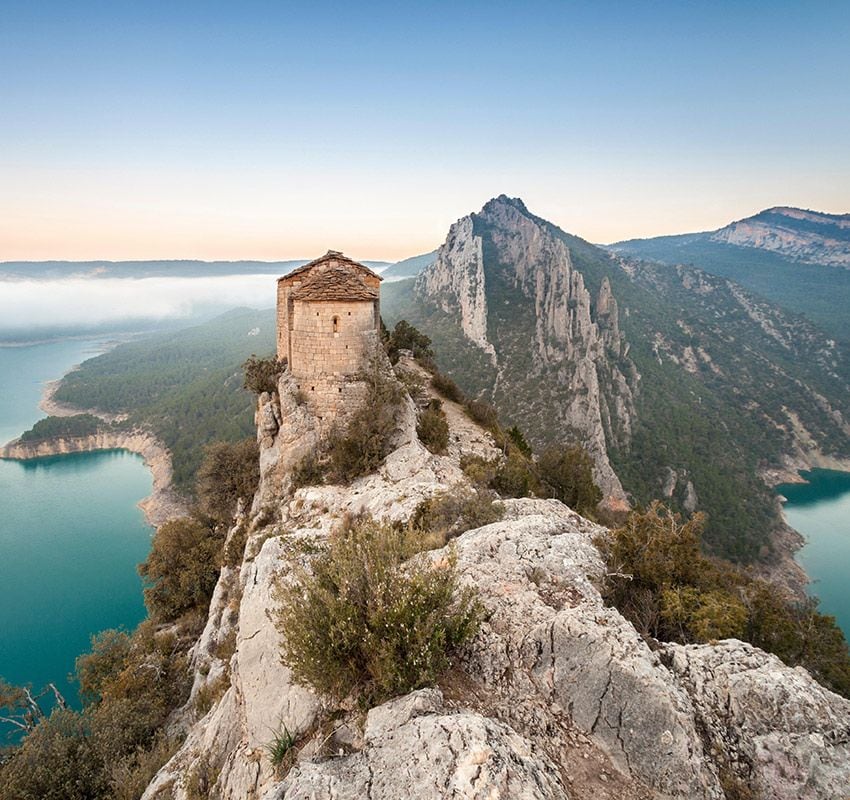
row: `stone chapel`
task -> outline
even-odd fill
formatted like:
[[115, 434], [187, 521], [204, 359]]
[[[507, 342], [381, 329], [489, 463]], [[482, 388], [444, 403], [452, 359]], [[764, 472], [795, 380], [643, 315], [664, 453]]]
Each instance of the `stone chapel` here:
[[336, 416], [357, 401], [363, 385], [356, 379], [380, 341], [380, 289], [381, 277], [365, 266], [336, 251], [328, 251], [325, 255], [293, 270], [277, 281], [277, 355], [288, 362], [290, 372], [302, 397], [319, 419]]

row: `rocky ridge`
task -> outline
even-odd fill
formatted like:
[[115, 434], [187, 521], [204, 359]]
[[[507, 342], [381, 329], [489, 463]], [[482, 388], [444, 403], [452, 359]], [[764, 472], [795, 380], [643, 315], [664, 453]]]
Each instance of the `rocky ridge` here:
[[[311, 553], [344, 514], [364, 511], [377, 518], [405, 521], [421, 499], [465, 481], [458, 455], [492, 446], [487, 434], [473, 425], [451, 426], [452, 451], [446, 456], [433, 456], [415, 435], [416, 410], [412, 403], [404, 405], [393, 451], [378, 471], [347, 486], [322, 486], [289, 491], [278, 470], [291, 444], [309, 438], [309, 420], [285, 422], [286, 377], [276, 393], [264, 396], [258, 409], [259, 437], [268, 439], [258, 492], [250, 510], [239, 514], [229, 536], [247, 535], [243, 563], [222, 570], [205, 629], [193, 652], [194, 684], [192, 699], [173, 722], [189, 734], [181, 748], [150, 784], [143, 798], [193, 800], [200, 785], [206, 797], [223, 799], [422, 798], [721, 798], [732, 780], [751, 787], [755, 797], [828, 798], [850, 781], [850, 703], [820, 687], [804, 670], [787, 668], [773, 657], [734, 640], [696, 647], [664, 646], [654, 652], [616, 610], [605, 607], [597, 590], [605, 569], [594, 541], [606, 531], [554, 500], [507, 500], [504, 520], [463, 534], [454, 543], [462, 583], [477, 588], [488, 615], [455, 669], [436, 687], [402, 696], [364, 713], [332, 709], [309, 689], [296, 684], [280, 656], [281, 641], [269, 615], [277, 602], [274, 587]], [[288, 730], [297, 740], [292, 766], [276, 771], [266, 749], [277, 731]], [[446, 552], [438, 549], [419, 558], [443, 559]], [[203, 694], [214, 699], [204, 706], [197, 701]]]
[[[461, 330], [469, 341], [486, 354], [495, 371], [487, 393], [507, 415], [534, 419], [539, 408], [519, 410], [518, 403], [533, 402], [538, 406], [548, 405], [544, 424], [575, 432], [595, 461], [595, 477], [611, 505], [625, 506], [625, 493], [607, 455], [611, 438], [624, 447], [629, 441], [639, 374], [628, 356], [628, 346], [619, 328], [619, 310], [609, 282], [604, 280], [594, 298], [582, 274], [574, 265], [569, 248], [529, 214], [521, 201], [502, 196], [487, 203], [479, 214], [467, 215], [452, 226], [445, 244], [440, 247], [435, 263], [419, 274], [414, 291], [424, 302], [436, 304], [448, 316], [457, 316]], [[522, 304], [516, 301], [516, 294], [528, 300], [533, 308], [533, 318], [525, 321], [529, 341], [523, 341], [523, 374], [519, 377], [512, 371], [511, 336], [502, 314], [521, 314]], [[532, 402], [522, 387], [529, 378], [538, 378], [542, 390]], [[528, 434], [539, 444], [543, 437], [532, 423]]]
[[795, 260], [827, 266], [850, 268], [850, 214], [836, 215], [786, 207], [776, 207], [764, 211], [752, 217], [735, 222], [710, 234], [711, 241], [776, 252]]

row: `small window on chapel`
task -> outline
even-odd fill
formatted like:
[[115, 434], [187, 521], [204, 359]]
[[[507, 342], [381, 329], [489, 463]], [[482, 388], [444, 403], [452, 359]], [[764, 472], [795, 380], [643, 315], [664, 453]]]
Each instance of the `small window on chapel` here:
[[336, 315], [333, 318], [333, 332], [336, 333], [339, 331], [339, 319]]

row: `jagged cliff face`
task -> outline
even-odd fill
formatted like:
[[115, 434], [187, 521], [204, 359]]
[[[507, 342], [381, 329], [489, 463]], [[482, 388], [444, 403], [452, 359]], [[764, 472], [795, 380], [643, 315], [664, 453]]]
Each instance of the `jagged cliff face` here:
[[613, 255], [531, 214], [521, 201], [500, 196], [454, 225], [435, 262], [411, 284], [388, 289], [382, 301], [388, 324], [404, 317], [432, 338], [439, 365], [469, 394], [493, 401], [507, 425], [518, 424], [539, 451], [544, 445], [578, 440], [594, 457], [597, 479], [607, 497], [642, 503], [661, 497], [678, 511], [707, 511], [706, 543], [717, 553], [734, 559], [775, 561], [786, 548], [774, 548], [772, 537], [782, 524], [777, 503], [762, 477], [774, 480], [804, 466], [850, 465], [850, 359], [844, 347], [801, 318], [781, 310], [729, 280], [688, 267], [638, 261]]
[[628, 346], [619, 328], [619, 309], [608, 280], [603, 281], [594, 297], [574, 264], [568, 246], [528, 213], [521, 202], [501, 197], [486, 204], [480, 214], [468, 215], [453, 225], [435, 261], [417, 280], [416, 292], [423, 303], [434, 304], [458, 324], [465, 338], [483, 354], [491, 368], [477, 389], [493, 400], [506, 417], [518, 421], [538, 445], [557, 437], [564, 441], [579, 439], [594, 457], [596, 478], [608, 499], [621, 503], [626, 496], [608, 458], [608, 444], [613, 440], [623, 447], [628, 443], [634, 411], [633, 393], [640, 377], [627, 355]]
[[787, 207], [776, 207], [762, 212], [752, 217], [734, 222], [710, 235], [712, 241], [775, 252], [793, 259], [820, 265], [850, 268], [850, 215], [835, 215]]
[[[850, 783], [850, 703], [823, 689], [802, 669], [787, 669], [776, 658], [734, 640], [699, 646], [670, 645], [653, 652], [618, 611], [604, 606], [597, 588], [605, 568], [593, 540], [605, 531], [554, 500], [507, 500], [504, 520], [464, 534], [453, 544], [461, 581], [479, 592], [487, 617], [453, 673], [438, 687], [421, 689], [364, 712], [337, 708], [296, 682], [280, 657], [281, 641], [271, 618], [278, 601], [274, 586], [308, 560], [345, 513], [363, 512], [404, 523], [420, 500], [466, 480], [458, 464], [465, 454], [495, 455], [492, 439], [447, 402], [451, 447], [448, 456], [431, 455], [417, 440], [415, 406], [406, 403], [397, 431], [396, 448], [379, 471], [348, 486], [305, 487], [292, 494], [280, 488], [277, 465], [287, 460], [293, 431], [270, 437], [278, 457], [266, 459], [252, 510], [237, 517], [230, 536], [248, 533], [243, 561], [223, 570], [211, 604], [207, 625], [193, 652], [194, 684], [191, 701], [174, 722], [188, 731], [184, 745], [149, 785], [143, 800], [195, 800], [200, 785], [209, 800], [379, 800], [456, 798], [567, 800], [722, 800], [721, 776], [751, 786], [754, 798], [833, 798]], [[290, 767], [274, 770], [267, 748], [276, 732], [285, 729], [295, 736], [298, 750]], [[211, 709], [198, 712], [194, 703], [203, 691], [214, 696]], [[421, 556], [439, 562], [449, 555], [444, 548]], [[259, 438], [269, 438], [269, 427], [260, 425]]]

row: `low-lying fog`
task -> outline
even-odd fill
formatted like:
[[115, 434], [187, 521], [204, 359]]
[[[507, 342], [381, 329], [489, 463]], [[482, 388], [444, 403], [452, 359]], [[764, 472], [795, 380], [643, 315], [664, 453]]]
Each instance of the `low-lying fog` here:
[[241, 306], [267, 308], [275, 305], [275, 275], [238, 275], [196, 278], [178, 277], [155, 277], [135, 279], [76, 277], [53, 280], [22, 280], [0, 281], [0, 340], [20, 340], [91, 331], [126, 329], [128, 325], [137, 324], [148, 327], [153, 323], [199, 318]]

